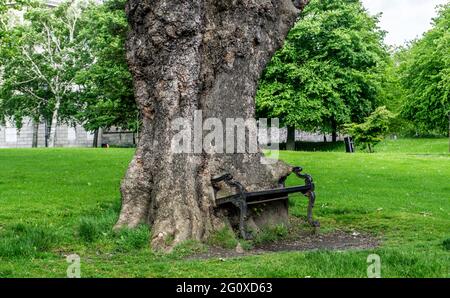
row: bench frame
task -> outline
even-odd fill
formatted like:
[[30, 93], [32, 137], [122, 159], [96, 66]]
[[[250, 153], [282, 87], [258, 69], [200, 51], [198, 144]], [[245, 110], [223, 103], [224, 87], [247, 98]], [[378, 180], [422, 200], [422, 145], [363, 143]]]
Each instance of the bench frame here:
[[310, 175], [301, 173], [303, 168], [299, 167], [294, 167], [292, 171], [299, 178], [304, 180], [306, 184], [299, 186], [285, 187], [285, 181], [289, 175], [281, 178], [278, 183], [279, 187], [275, 189], [251, 192], [247, 192], [244, 186], [239, 181], [235, 180], [231, 174], [226, 173], [212, 179], [211, 181], [215, 190], [218, 190], [217, 183], [223, 182], [236, 190], [236, 194], [221, 198], [215, 200], [216, 206], [219, 207], [227, 204], [231, 204], [235, 206], [239, 209], [239, 230], [243, 239], [252, 239], [251, 234], [246, 231], [245, 226], [245, 222], [248, 216], [248, 205], [260, 204], [273, 201], [288, 200], [288, 194], [301, 193], [308, 198], [307, 219], [308, 223], [314, 227], [319, 227], [321, 224], [313, 219], [313, 210], [315, 202], [315, 186], [312, 178]]

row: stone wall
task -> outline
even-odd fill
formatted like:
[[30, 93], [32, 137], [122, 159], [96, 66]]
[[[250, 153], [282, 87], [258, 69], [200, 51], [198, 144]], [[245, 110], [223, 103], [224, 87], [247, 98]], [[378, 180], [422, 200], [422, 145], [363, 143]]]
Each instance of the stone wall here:
[[135, 134], [131, 132], [124, 132], [114, 128], [107, 131], [104, 131], [100, 132], [99, 141], [99, 146], [103, 144], [107, 144], [111, 146], [133, 147], [136, 145], [137, 139], [135, 138]]
[[[31, 148], [33, 137], [33, 126], [31, 120], [25, 120], [23, 126], [20, 130], [16, 129], [11, 123], [4, 126], [0, 126], [0, 148]], [[74, 127], [63, 124], [57, 127], [57, 132], [55, 145], [58, 147], [93, 147], [94, 134], [86, 131], [83, 127], [78, 125]], [[137, 141], [133, 132], [124, 132], [115, 128], [104, 131], [100, 130], [99, 134], [98, 145], [107, 144], [111, 146], [130, 147], [135, 146]], [[296, 140], [310, 142], [323, 142], [323, 134], [308, 133], [300, 131], [296, 131]], [[38, 147], [45, 147], [45, 124], [40, 122], [38, 132]], [[287, 139], [287, 128], [279, 128], [280, 143], [285, 143]], [[267, 135], [260, 134], [260, 143], [265, 144]], [[327, 142], [331, 141], [331, 135], [327, 135]], [[343, 140], [343, 136], [339, 136], [337, 140]], [[269, 135], [271, 134], [269, 128]]]
[[[23, 124], [22, 128], [19, 130], [12, 123], [7, 123], [6, 126], [0, 126], [0, 148], [31, 148], [33, 140], [33, 129], [32, 120], [26, 119]], [[85, 130], [82, 126], [78, 125], [75, 127], [64, 124], [60, 124], [57, 128], [55, 144], [56, 147], [93, 147], [94, 134]], [[115, 146], [133, 146], [134, 133], [122, 132], [113, 129], [113, 133], [104, 132], [99, 134], [98, 146], [104, 143]], [[38, 147], [45, 147], [45, 129], [46, 127], [44, 123], [40, 123], [38, 130]]]

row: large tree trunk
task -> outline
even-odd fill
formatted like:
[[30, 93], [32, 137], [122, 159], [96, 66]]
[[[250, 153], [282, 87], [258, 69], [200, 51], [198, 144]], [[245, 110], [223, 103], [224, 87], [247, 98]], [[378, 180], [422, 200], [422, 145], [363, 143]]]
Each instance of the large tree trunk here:
[[[157, 0], [149, 1], [129, 0], [126, 8], [131, 30], [127, 44], [127, 58], [133, 75], [136, 101], [143, 117], [143, 124], [138, 147], [121, 186], [122, 198], [122, 209], [116, 227], [134, 227], [142, 222], [152, 225], [152, 246], [159, 249], [170, 248], [186, 239], [205, 240], [215, 230], [227, 224], [228, 219], [224, 212], [217, 211], [211, 191], [211, 177], [228, 171], [249, 190], [264, 189], [275, 187], [280, 177], [290, 174], [291, 167], [281, 162], [270, 165], [261, 164], [262, 153], [209, 154], [205, 152], [177, 154], [173, 152], [171, 144], [174, 136], [178, 132], [171, 129], [172, 120], [182, 117], [193, 123], [194, 114], [201, 110], [202, 119], [219, 118], [225, 126], [225, 118], [237, 118], [250, 119], [255, 116], [255, 97], [258, 80], [266, 64], [275, 52], [280, 47], [306, 1], [279, 0], [275, 1], [263, 0]], [[260, 214], [250, 219], [256, 226], [275, 213], [287, 216], [287, 206], [273, 203]], [[192, 136], [196, 133], [192, 127]], [[192, 147], [202, 146], [197, 143]]]

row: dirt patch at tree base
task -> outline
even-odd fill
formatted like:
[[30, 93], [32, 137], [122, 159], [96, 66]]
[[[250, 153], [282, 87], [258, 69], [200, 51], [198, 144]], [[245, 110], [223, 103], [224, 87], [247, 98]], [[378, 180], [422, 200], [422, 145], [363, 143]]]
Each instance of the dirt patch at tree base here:
[[316, 233], [302, 234], [296, 239], [287, 239], [268, 244], [262, 245], [243, 252], [239, 252], [234, 249], [228, 249], [217, 247], [210, 247], [208, 251], [189, 256], [189, 259], [203, 259], [218, 258], [222, 259], [264, 254], [274, 252], [304, 251], [327, 250], [333, 250], [337, 251], [348, 250], [364, 250], [378, 247], [380, 243], [380, 239], [366, 233], [337, 231], [324, 234]]

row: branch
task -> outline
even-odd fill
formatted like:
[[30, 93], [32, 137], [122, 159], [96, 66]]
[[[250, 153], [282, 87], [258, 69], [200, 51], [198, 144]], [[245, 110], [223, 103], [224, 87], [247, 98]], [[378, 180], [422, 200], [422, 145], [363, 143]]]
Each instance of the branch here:
[[39, 68], [30, 56], [24, 47], [22, 47], [22, 49], [23, 53], [32, 65], [32, 70], [48, 84], [52, 92], [55, 94], [54, 89], [51, 83], [41, 71]]
[[14, 83], [17, 85], [21, 85], [26, 84], [35, 80], [37, 79], [35, 78], [31, 76], [29, 77], [32, 77], [31, 79], [23, 81], [17, 82]]
[[19, 87], [19, 91], [28, 93], [37, 99], [41, 101], [45, 102], [48, 100], [39, 96], [29, 89], [28, 88], [20, 89]]

